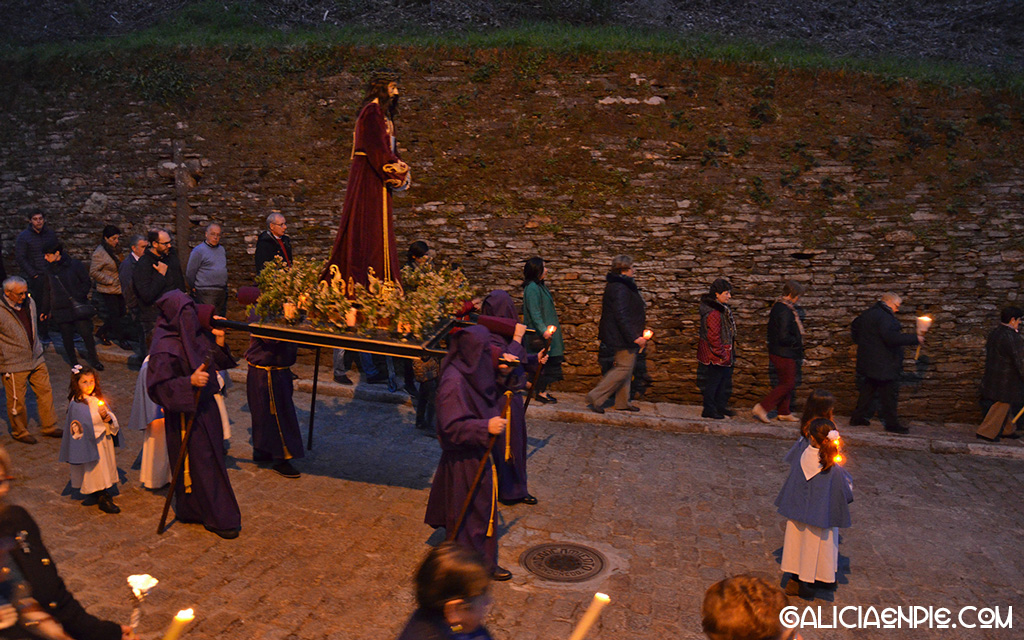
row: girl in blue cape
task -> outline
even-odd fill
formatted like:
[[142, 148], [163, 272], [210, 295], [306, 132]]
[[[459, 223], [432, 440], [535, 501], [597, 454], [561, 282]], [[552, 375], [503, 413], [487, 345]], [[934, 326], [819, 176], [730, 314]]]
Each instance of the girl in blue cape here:
[[851, 527], [849, 505], [853, 500], [851, 476], [837, 463], [839, 435], [832, 420], [820, 418], [811, 422], [807, 427], [808, 444], [801, 454], [790, 456], [791, 472], [775, 502], [779, 513], [787, 518], [781, 565], [782, 571], [794, 576], [787, 586], [787, 593], [805, 595], [816, 581], [834, 585], [838, 558], [838, 529]]
[[120, 509], [114, 502], [107, 490], [117, 484], [118, 476], [114, 446], [114, 439], [119, 429], [117, 418], [104, 403], [95, 371], [87, 366], [75, 365], [72, 369], [68, 398], [67, 426], [64, 431], [58, 460], [71, 464], [70, 472], [71, 486], [85, 495], [96, 495], [98, 508], [107, 513], [119, 513]]

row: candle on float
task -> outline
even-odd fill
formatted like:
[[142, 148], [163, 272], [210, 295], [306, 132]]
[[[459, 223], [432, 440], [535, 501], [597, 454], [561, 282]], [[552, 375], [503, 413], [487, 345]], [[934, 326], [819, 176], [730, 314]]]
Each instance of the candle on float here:
[[185, 627], [193, 621], [195, 616], [193, 609], [189, 608], [178, 612], [174, 617], [171, 624], [168, 628], [163, 640], [177, 640], [185, 629]]
[[582, 618], [568, 640], [582, 640], [597, 619], [602, 609], [610, 602], [610, 598], [606, 594], [600, 593], [596, 593], [590, 605]]

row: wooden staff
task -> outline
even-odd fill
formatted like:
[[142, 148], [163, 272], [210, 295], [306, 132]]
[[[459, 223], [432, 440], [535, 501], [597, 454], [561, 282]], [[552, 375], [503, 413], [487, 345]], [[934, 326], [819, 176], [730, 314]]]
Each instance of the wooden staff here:
[[[496, 440], [498, 434], [490, 434], [485, 452], [479, 463], [477, 470], [469, 491], [463, 504], [455, 527], [447, 534], [446, 541], [454, 541], [463, 526], [470, 506], [478, 489]], [[509, 415], [510, 420], [511, 393], [507, 393], [505, 400], [505, 404], [502, 415]]]
[[[157, 530], [158, 535], [163, 534], [172, 499], [184, 468], [188, 445], [196, 416], [198, 412], [198, 402], [205, 386], [196, 389], [194, 400], [196, 411], [190, 416], [185, 428], [185, 432], [183, 436], [175, 469], [163, 509], [160, 521]], [[198, 371], [206, 371], [212, 363], [212, 350], [204, 362], [199, 367]]]
[[[524, 405], [524, 416], [529, 406], [531, 400], [535, 393], [538, 381], [544, 367], [543, 363], [538, 362], [538, 366], [533, 377]], [[545, 348], [539, 352], [538, 357], [541, 353], [545, 354], [549, 351], [551, 343], [551, 336], [549, 335], [545, 340]]]

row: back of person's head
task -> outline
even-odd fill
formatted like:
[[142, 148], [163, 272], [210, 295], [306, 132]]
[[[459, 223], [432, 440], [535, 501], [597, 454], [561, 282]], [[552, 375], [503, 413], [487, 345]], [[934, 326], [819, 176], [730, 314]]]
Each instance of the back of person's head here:
[[805, 438], [808, 437], [807, 428], [814, 419], [821, 418], [832, 419], [834, 414], [835, 396], [829, 392], [824, 390], [814, 389], [805, 402], [801, 416], [801, 433]]
[[539, 282], [543, 279], [544, 269], [544, 260], [538, 256], [533, 256], [524, 263], [523, 276], [524, 285], [533, 282]]
[[827, 472], [835, 462], [835, 457], [838, 452], [838, 444], [828, 436], [835, 430], [836, 426], [832, 420], [824, 418], [818, 418], [811, 421], [807, 428], [808, 435], [808, 439], [819, 451], [819, 461], [822, 467], [822, 472]]
[[902, 305], [902, 297], [898, 294], [891, 292], [883, 293], [880, 299], [883, 303], [889, 304]]
[[428, 245], [425, 241], [419, 240], [411, 244], [408, 249], [408, 259], [411, 261], [418, 258], [421, 258], [427, 255], [430, 249]]
[[795, 298], [802, 296], [805, 291], [805, 286], [802, 284], [794, 280], [789, 280], [784, 283], [782, 296], [788, 296]]
[[44, 255], [53, 255], [59, 253], [63, 253], [64, 248], [62, 242], [58, 241], [52, 241], [43, 246], [43, 251]]
[[709, 290], [712, 295], [716, 295], [727, 291], [731, 291], [731, 284], [726, 278], [718, 278], [712, 282]]
[[789, 631], [780, 622], [780, 613], [788, 604], [788, 599], [782, 590], [763, 579], [748, 575], [738, 575], [715, 583], [706, 591], [702, 607], [702, 629], [710, 640], [779, 640]]
[[618, 255], [613, 258], [611, 265], [611, 271], [617, 274], [621, 274], [629, 270], [633, 267], [634, 262], [631, 256], [625, 255]]
[[431, 550], [424, 559], [415, 576], [416, 597], [419, 607], [432, 612], [438, 613], [442, 612], [446, 603], [456, 599], [467, 600], [483, 595], [488, 589], [490, 577], [483, 558], [473, 550], [452, 542], [445, 542]]
[[1005, 308], [1001, 311], [1000, 318], [1001, 323], [1006, 324], [1014, 320], [1024, 317], [1024, 310], [1016, 306], [1010, 306]]

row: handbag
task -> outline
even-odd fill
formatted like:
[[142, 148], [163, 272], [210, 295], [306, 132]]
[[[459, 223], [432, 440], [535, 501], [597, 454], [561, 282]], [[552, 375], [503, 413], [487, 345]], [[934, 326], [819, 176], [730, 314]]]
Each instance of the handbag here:
[[66, 287], [58, 276], [54, 275], [54, 279], [60, 284], [71, 304], [71, 314], [74, 321], [88, 320], [94, 317], [97, 313], [96, 308], [91, 304], [87, 302], [81, 302], [72, 297]]

